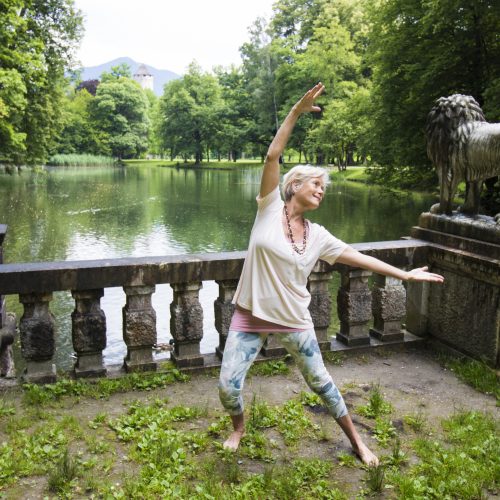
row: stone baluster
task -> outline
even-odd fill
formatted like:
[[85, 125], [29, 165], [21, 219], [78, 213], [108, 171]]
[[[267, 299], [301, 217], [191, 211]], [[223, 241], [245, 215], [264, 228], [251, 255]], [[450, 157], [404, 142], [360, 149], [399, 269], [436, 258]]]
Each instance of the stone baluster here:
[[232, 279], [230, 280], [215, 280], [219, 287], [219, 296], [214, 302], [215, 322], [215, 326], [219, 334], [219, 344], [216, 350], [217, 356], [222, 359], [224, 349], [231, 321], [235, 306], [232, 304], [232, 300], [237, 287], [238, 280]]
[[178, 367], [203, 366], [204, 359], [200, 352], [200, 342], [203, 336], [203, 312], [202, 307], [199, 301], [199, 291], [202, 287], [202, 282], [185, 282], [181, 283], [170, 284], [173, 289], [173, 301], [170, 307], [171, 316], [170, 321], [170, 327], [171, 333], [174, 339], [174, 349], [172, 353], [172, 359]]
[[331, 319], [332, 301], [329, 286], [332, 276], [332, 272], [313, 272], [309, 276], [308, 288], [311, 295], [311, 301], [309, 307], [315, 330], [317, 339], [321, 350], [330, 350], [331, 346], [331, 340], [328, 335], [328, 329], [330, 325]]
[[283, 347], [279, 340], [280, 333], [272, 334], [271, 332], [268, 336], [261, 350], [262, 355], [269, 358], [274, 357], [281, 357], [287, 354], [287, 350]]
[[74, 367], [74, 372], [76, 377], [96, 377], [106, 375], [106, 370], [103, 364], [103, 359], [102, 352], [106, 345], [106, 320], [105, 315], [100, 306], [100, 300], [104, 293], [104, 289], [93, 289], [91, 290], [73, 290], [72, 295], [75, 300], [75, 309], [72, 314], [72, 342], [77, 356], [77, 360]]
[[20, 294], [19, 299], [24, 308], [24, 312], [19, 324], [22, 354], [26, 362], [26, 369], [24, 377], [27, 382], [42, 383], [52, 383], [56, 381], [56, 370], [53, 361], [53, 357], [55, 349], [55, 325], [54, 318], [49, 309], [49, 303], [52, 299], [52, 293], [32, 293], [28, 294]]
[[126, 294], [126, 303], [122, 310], [123, 320], [123, 339], [127, 346], [127, 354], [124, 360], [124, 366], [127, 372], [140, 371], [156, 371], [157, 365], [153, 358], [153, 347], [157, 342], [156, 317], [156, 313], [152, 305], [152, 295], [155, 290], [155, 285], [151, 286], [124, 286], [124, 290]]
[[406, 314], [406, 291], [400, 279], [379, 275], [375, 275], [375, 281], [372, 293], [373, 302], [372, 308], [374, 320], [373, 328], [369, 330], [372, 336], [384, 342], [391, 341], [399, 341], [404, 339], [404, 335], [401, 326]]
[[369, 328], [368, 324], [372, 317], [372, 298], [370, 290], [368, 286], [368, 278], [372, 273], [368, 271], [341, 265], [341, 286], [338, 293], [337, 302], [338, 314], [340, 321], [340, 332], [336, 335], [337, 340], [349, 346], [356, 346], [369, 345], [370, 341]]

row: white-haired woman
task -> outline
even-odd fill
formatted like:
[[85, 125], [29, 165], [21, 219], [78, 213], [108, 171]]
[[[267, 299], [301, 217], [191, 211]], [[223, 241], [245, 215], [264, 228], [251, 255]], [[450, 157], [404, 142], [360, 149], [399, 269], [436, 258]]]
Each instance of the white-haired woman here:
[[443, 276], [427, 272], [427, 267], [406, 272], [373, 258], [362, 254], [333, 236], [323, 227], [304, 219], [304, 213], [320, 207], [328, 177], [324, 169], [311, 166], [296, 166], [284, 176], [283, 190], [284, 202], [281, 198], [279, 190], [280, 173], [279, 160], [297, 120], [302, 113], [321, 111], [314, 103], [325, 87], [319, 82], [295, 104], [279, 129], [269, 148], [265, 162], [257, 201], [258, 210], [250, 238], [248, 251], [234, 300], [236, 306], [225, 347], [220, 376], [219, 391], [221, 402], [231, 417], [234, 430], [224, 444], [226, 448], [236, 450], [245, 431], [243, 409], [242, 391], [246, 373], [255, 359], [269, 333], [277, 334], [285, 348], [292, 355], [310, 388], [319, 395], [350, 441], [356, 455], [366, 464], [378, 464], [378, 459], [362, 441], [351, 420], [342, 397], [324, 365], [308, 308], [310, 297], [307, 287], [307, 279], [318, 258], [330, 263], [339, 262], [403, 280], [442, 282]]

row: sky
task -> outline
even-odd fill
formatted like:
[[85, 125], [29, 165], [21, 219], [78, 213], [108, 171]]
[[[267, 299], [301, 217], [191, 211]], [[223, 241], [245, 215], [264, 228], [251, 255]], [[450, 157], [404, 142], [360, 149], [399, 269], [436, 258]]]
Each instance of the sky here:
[[249, 40], [248, 27], [259, 17], [271, 18], [273, 0], [74, 0], [75, 7], [83, 11], [85, 32], [77, 58], [85, 67], [98, 65], [119, 57], [130, 57], [139, 63], [144, 63], [159, 69], [166, 69], [179, 74], [185, 73], [188, 65], [195, 59], [206, 72], [218, 65], [240, 64], [239, 46]]

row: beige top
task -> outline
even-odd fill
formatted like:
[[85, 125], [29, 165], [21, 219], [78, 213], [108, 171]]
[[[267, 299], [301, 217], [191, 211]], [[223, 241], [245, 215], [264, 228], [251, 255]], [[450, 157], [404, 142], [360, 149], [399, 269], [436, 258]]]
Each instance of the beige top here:
[[318, 259], [323, 259], [332, 265], [346, 248], [346, 244], [329, 233], [323, 226], [309, 222], [309, 230], [305, 254], [300, 255], [294, 251], [283, 230], [282, 217], [284, 203], [277, 188], [263, 198], [257, 197], [258, 210], [250, 238], [248, 251], [240, 279], [233, 301], [243, 308], [251, 311], [254, 316], [277, 324], [299, 329], [313, 328], [313, 323], [308, 308], [310, 301], [310, 294], [307, 289], [307, 279]]

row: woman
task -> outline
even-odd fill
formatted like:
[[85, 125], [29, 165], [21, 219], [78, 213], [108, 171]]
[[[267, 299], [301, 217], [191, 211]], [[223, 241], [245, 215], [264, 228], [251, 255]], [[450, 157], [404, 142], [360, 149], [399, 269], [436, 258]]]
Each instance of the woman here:
[[360, 253], [333, 236], [323, 227], [305, 220], [304, 213], [319, 207], [329, 178], [323, 169], [310, 166], [296, 166], [285, 175], [283, 185], [284, 203], [280, 197], [279, 188], [280, 171], [279, 160], [297, 120], [302, 113], [321, 111], [314, 103], [325, 87], [319, 82], [295, 104], [279, 129], [268, 150], [261, 181], [257, 214], [250, 238], [249, 247], [234, 301], [236, 305], [225, 347], [220, 376], [219, 391], [221, 402], [231, 417], [234, 430], [224, 444], [225, 448], [236, 450], [245, 431], [241, 392], [246, 374], [270, 332], [278, 334], [283, 345], [294, 358], [310, 388], [319, 395], [350, 441], [355, 453], [365, 464], [378, 465], [378, 459], [362, 441], [351, 420], [342, 397], [325, 367], [321, 355], [308, 309], [310, 295], [306, 288], [307, 278], [319, 258], [332, 264], [338, 262], [404, 280], [442, 282], [443, 276], [427, 272], [427, 268], [420, 268], [407, 272]]

